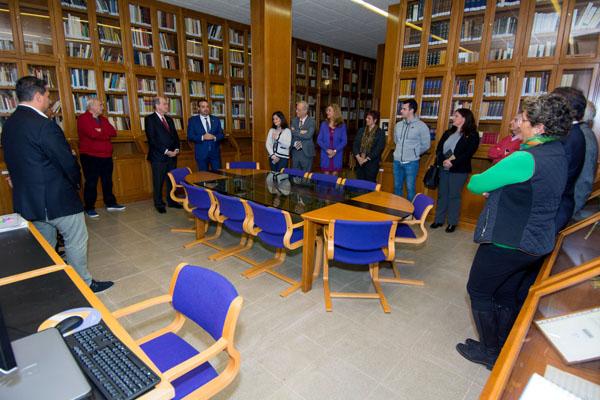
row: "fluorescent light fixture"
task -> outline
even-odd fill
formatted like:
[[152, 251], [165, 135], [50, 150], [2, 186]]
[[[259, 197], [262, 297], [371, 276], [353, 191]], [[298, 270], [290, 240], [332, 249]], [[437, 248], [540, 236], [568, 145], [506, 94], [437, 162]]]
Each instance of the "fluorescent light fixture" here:
[[377, 7], [363, 0], [349, 0], [365, 8], [382, 16], [387, 18], [388, 16], [388, 12]]

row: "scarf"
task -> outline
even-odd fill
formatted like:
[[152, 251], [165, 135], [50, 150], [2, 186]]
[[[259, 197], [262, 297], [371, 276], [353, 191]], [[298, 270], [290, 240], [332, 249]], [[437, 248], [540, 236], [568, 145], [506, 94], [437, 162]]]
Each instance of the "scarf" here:
[[370, 131], [367, 125], [364, 129], [364, 132], [362, 138], [361, 137], [360, 152], [362, 154], [367, 154], [371, 149], [378, 127], [375, 125]]

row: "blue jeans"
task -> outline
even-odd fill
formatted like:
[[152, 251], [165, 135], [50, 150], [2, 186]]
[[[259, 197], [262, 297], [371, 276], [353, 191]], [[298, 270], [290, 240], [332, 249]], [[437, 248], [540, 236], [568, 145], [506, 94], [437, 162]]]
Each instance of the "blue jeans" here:
[[43, 237], [48, 241], [52, 248], [56, 247], [57, 239], [57, 230], [62, 234], [65, 244], [65, 248], [66, 262], [73, 267], [80, 276], [88, 285], [91, 284], [92, 279], [87, 268], [87, 252], [88, 234], [83, 211], [80, 213], [56, 218], [52, 220], [40, 221], [32, 221]]
[[415, 160], [404, 164], [399, 161], [394, 160], [393, 164], [394, 182], [394, 192], [396, 195], [403, 196], [403, 190], [404, 182], [406, 179], [407, 195], [407, 199], [411, 201], [413, 200], [416, 194], [416, 178], [419, 168], [419, 160]]

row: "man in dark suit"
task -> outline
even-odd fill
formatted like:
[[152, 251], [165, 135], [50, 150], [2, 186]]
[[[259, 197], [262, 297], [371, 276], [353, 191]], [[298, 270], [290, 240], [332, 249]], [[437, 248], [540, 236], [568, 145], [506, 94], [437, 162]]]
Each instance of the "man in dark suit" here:
[[313, 117], [308, 116], [308, 104], [303, 101], [296, 103], [296, 117], [292, 119], [290, 127], [292, 134], [292, 147], [290, 156], [292, 157], [292, 168], [308, 171], [312, 170], [312, 164], [315, 153], [315, 148], [313, 138], [315, 131], [316, 123]]
[[195, 158], [200, 171], [217, 171], [221, 168], [220, 141], [224, 140], [224, 136], [220, 121], [217, 117], [210, 115], [209, 102], [205, 99], [200, 99], [198, 103], [199, 115], [194, 116], [189, 119], [187, 132], [188, 140], [195, 143]]
[[154, 102], [155, 112], [147, 116], [144, 124], [148, 142], [149, 149], [147, 158], [151, 164], [153, 180], [154, 206], [159, 213], [166, 213], [162, 192], [164, 181], [167, 180], [167, 202], [169, 207], [178, 208], [182, 207], [170, 198], [169, 194], [171, 190], [171, 183], [166, 174], [177, 166], [177, 156], [179, 153], [179, 140], [173, 120], [167, 114], [169, 107], [167, 101], [164, 97], [155, 97]]
[[64, 238], [67, 263], [73, 266], [78, 273], [94, 292], [100, 292], [112, 286], [113, 282], [100, 282], [92, 279], [87, 268], [87, 248], [88, 234], [83, 211], [83, 206], [78, 194], [81, 176], [79, 167], [60, 127], [45, 115], [49, 105], [49, 95], [46, 82], [33, 76], [28, 76], [17, 80], [16, 89], [19, 106], [4, 124], [1, 141], [13, 191], [13, 210], [32, 222], [53, 248], [56, 244], [57, 229]]

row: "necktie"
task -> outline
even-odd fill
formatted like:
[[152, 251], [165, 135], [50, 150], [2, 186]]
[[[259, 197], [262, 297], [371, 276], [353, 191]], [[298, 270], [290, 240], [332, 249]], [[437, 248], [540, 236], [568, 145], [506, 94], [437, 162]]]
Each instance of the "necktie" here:
[[165, 118], [163, 117], [160, 118], [163, 125], [168, 132], [170, 132], [170, 129], [168, 124], [167, 123]]
[[205, 128], [206, 132], [209, 132], [211, 128], [210, 125], [209, 119], [208, 117], [204, 117], [205, 123]]

